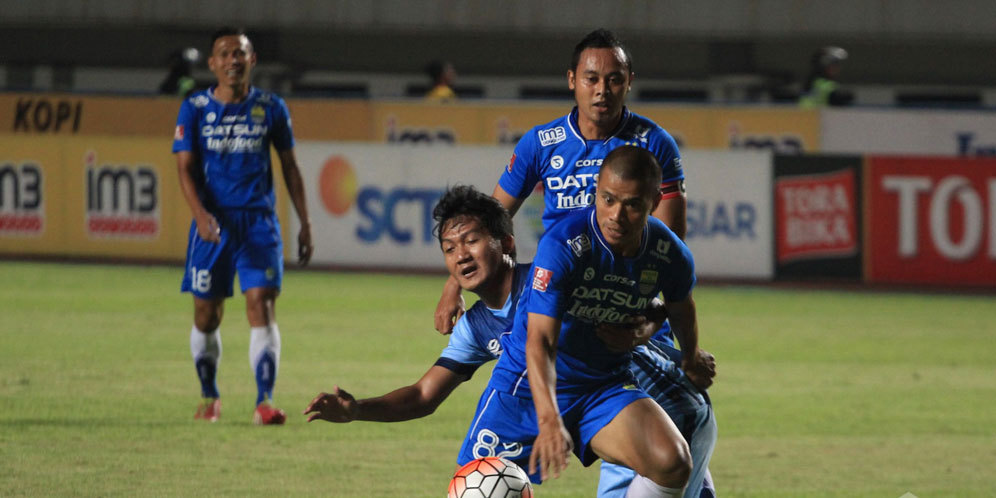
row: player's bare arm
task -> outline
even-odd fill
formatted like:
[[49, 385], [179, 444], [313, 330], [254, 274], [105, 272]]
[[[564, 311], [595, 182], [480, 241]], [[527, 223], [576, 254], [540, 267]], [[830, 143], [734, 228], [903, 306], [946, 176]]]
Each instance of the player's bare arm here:
[[301, 226], [298, 236], [298, 259], [301, 266], [307, 265], [313, 253], [313, 245], [311, 233], [311, 221], [307, 209], [304, 186], [293, 149], [286, 149], [278, 153], [285, 182]]
[[491, 196], [500, 202], [505, 209], [509, 212], [510, 216], [514, 217], [518, 210], [521, 206], [525, 199], [516, 198], [504, 190], [501, 186], [496, 184], [495, 188]]
[[657, 207], [651, 214], [662, 221], [680, 238], [684, 240], [687, 226], [686, 221], [687, 200], [684, 192], [678, 193], [680, 194], [660, 201]]
[[705, 389], [709, 387], [715, 374], [715, 365], [714, 361], [710, 364], [707, 357], [702, 355], [698, 346], [698, 336], [697, 321], [694, 300], [690, 294], [686, 299], [679, 301], [674, 301], [667, 304], [673, 331], [681, 347], [682, 353], [682, 362], [681, 367], [691, 382], [701, 389]]
[[382, 396], [357, 400], [348, 392], [336, 386], [331, 393], [321, 393], [312, 400], [304, 411], [305, 416], [310, 414], [308, 422], [319, 419], [339, 423], [345, 423], [357, 420], [383, 422], [400, 422], [428, 416], [434, 412], [438, 407], [467, 377], [456, 373], [444, 367], [434, 365], [414, 384], [397, 389]]
[[462, 296], [460, 285], [451, 274], [444, 285], [443, 292], [437, 306], [434, 316], [436, 330], [442, 334], [447, 335], [451, 333], [456, 322], [462, 316], [466, 310], [465, 302]]
[[215, 243], [220, 242], [220, 227], [216, 219], [204, 207], [197, 193], [197, 186], [193, 177], [192, 172], [196, 166], [196, 155], [189, 151], [180, 151], [176, 153], [179, 180], [182, 194], [190, 209], [197, 227], [198, 234], [204, 241]]
[[562, 420], [556, 400], [556, 354], [561, 321], [552, 317], [535, 313], [528, 313], [526, 360], [529, 383], [535, 407], [539, 431], [529, 461], [529, 473], [533, 474], [539, 466], [541, 479], [546, 482], [551, 469], [554, 477], [559, 477], [560, 473], [567, 466], [573, 442]]

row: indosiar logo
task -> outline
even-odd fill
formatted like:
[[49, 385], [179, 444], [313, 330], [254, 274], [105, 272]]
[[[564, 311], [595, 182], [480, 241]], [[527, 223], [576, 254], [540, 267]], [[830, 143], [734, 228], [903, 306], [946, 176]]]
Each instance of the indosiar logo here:
[[359, 220], [354, 231], [359, 240], [371, 244], [379, 242], [385, 238], [402, 245], [417, 243], [434, 244], [432, 211], [444, 191], [437, 188], [396, 186], [360, 185], [352, 166], [346, 158], [332, 155], [323, 165], [319, 179], [320, 197], [327, 212], [336, 217], [343, 217], [355, 209]]
[[18, 164], [3, 161], [0, 165], [0, 234], [7, 235], [39, 235], [44, 231], [43, 174], [41, 168], [33, 162], [25, 162]]
[[153, 168], [147, 165], [99, 164], [96, 151], [88, 151], [84, 157], [86, 189], [86, 226], [88, 234], [95, 237], [155, 238], [158, 234], [160, 225], [158, 176]]

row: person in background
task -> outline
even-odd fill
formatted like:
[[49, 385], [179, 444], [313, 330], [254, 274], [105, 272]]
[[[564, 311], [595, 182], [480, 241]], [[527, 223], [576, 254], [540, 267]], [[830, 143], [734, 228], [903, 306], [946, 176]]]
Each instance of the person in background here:
[[841, 106], [848, 105], [853, 101], [853, 96], [850, 92], [840, 89], [838, 81], [843, 63], [848, 57], [847, 50], [836, 46], [825, 46], [812, 55], [810, 72], [808, 76], [799, 99], [800, 106], [804, 108], [815, 108], [829, 106]]
[[443, 102], [449, 102], [455, 100], [457, 96], [452, 87], [456, 77], [456, 72], [454, 67], [450, 62], [441, 60], [431, 61], [427, 66], [425, 70], [430, 78], [432, 86], [425, 96], [428, 101]]
[[171, 54], [169, 58], [169, 73], [159, 87], [159, 94], [179, 96], [184, 98], [189, 96], [195, 90], [196, 82], [192, 75], [192, 68], [200, 59], [200, 51], [193, 47], [186, 47]]

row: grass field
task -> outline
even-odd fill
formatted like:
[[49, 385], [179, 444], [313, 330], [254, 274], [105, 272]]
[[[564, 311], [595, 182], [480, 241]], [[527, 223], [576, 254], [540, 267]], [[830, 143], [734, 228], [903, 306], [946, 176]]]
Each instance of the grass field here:
[[[254, 427], [249, 423], [256, 392], [247, 357], [248, 329], [241, 297], [229, 301], [222, 329], [224, 352], [219, 379], [224, 405], [222, 420], [213, 425], [191, 420], [200, 392], [187, 346], [192, 314], [191, 298], [178, 292], [181, 268], [0, 262], [0, 496], [415, 496], [443, 496], [467, 424], [490, 368], [483, 370], [429, 418], [400, 424], [306, 422], [300, 412], [314, 395], [337, 384], [359, 396], [375, 395], [416, 380], [433, 362], [446, 341], [432, 329], [431, 317], [442, 283], [442, 277], [289, 272], [277, 310], [284, 343], [275, 400], [290, 414], [284, 427]], [[721, 497], [899, 497], [909, 491], [920, 498], [992, 496], [996, 493], [996, 301], [992, 296], [822, 291], [703, 285], [696, 290], [703, 347], [717, 354], [720, 374], [711, 392], [721, 432], [711, 468]], [[593, 496], [598, 471], [581, 467], [575, 459], [563, 477], [537, 488], [538, 496]]]

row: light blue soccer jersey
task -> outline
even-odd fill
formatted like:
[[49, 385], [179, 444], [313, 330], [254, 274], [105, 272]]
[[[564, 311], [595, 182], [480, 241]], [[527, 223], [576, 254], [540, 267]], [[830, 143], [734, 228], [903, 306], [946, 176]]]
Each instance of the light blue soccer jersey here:
[[517, 306], [528, 277], [530, 268], [529, 264], [518, 264], [514, 270], [513, 282], [510, 293], [502, 309], [490, 309], [482, 301], [478, 301], [456, 322], [447, 346], [435, 364], [446, 368], [456, 373], [471, 377], [478, 367], [501, 356], [502, 350], [502, 338], [510, 333]]
[[499, 180], [499, 185], [509, 194], [520, 199], [528, 197], [538, 182], [543, 182], [545, 208], [543, 215], [544, 229], [549, 229], [553, 222], [566, 214], [593, 204], [596, 180], [602, 160], [615, 148], [625, 145], [634, 145], [648, 149], [656, 156], [662, 168], [662, 184], [684, 179], [678, 147], [671, 135], [654, 122], [624, 108], [620, 125], [609, 138], [602, 140], [586, 140], [577, 129], [577, 107], [569, 114], [551, 122], [535, 127], [525, 134], [518, 143], [508, 165]]
[[599, 231], [593, 206], [572, 214], [550, 227], [539, 243], [529, 286], [525, 292], [516, 315], [513, 331], [505, 342], [506, 349], [492, 375], [518, 396], [529, 396], [525, 359], [528, 313], [536, 313], [562, 319], [556, 363], [558, 390], [586, 390], [593, 385], [627, 380], [631, 354], [610, 352], [594, 332], [599, 323], [619, 323], [644, 312], [653, 298], [661, 293], [667, 302], [684, 300], [695, 285], [694, 264], [688, 247], [661, 221], [650, 217], [642, 235], [640, 249], [632, 259], [615, 255]]
[[288, 109], [281, 98], [272, 93], [253, 88], [242, 102], [226, 104], [214, 99], [214, 87], [194, 94], [183, 101], [178, 117], [172, 152], [187, 151], [194, 152], [204, 178], [200, 183], [206, 191], [198, 193], [207, 210], [240, 208], [273, 210], [275, 201], [270, 156], [270, 144], [280, 151], [293, 148], [294, 142]]

